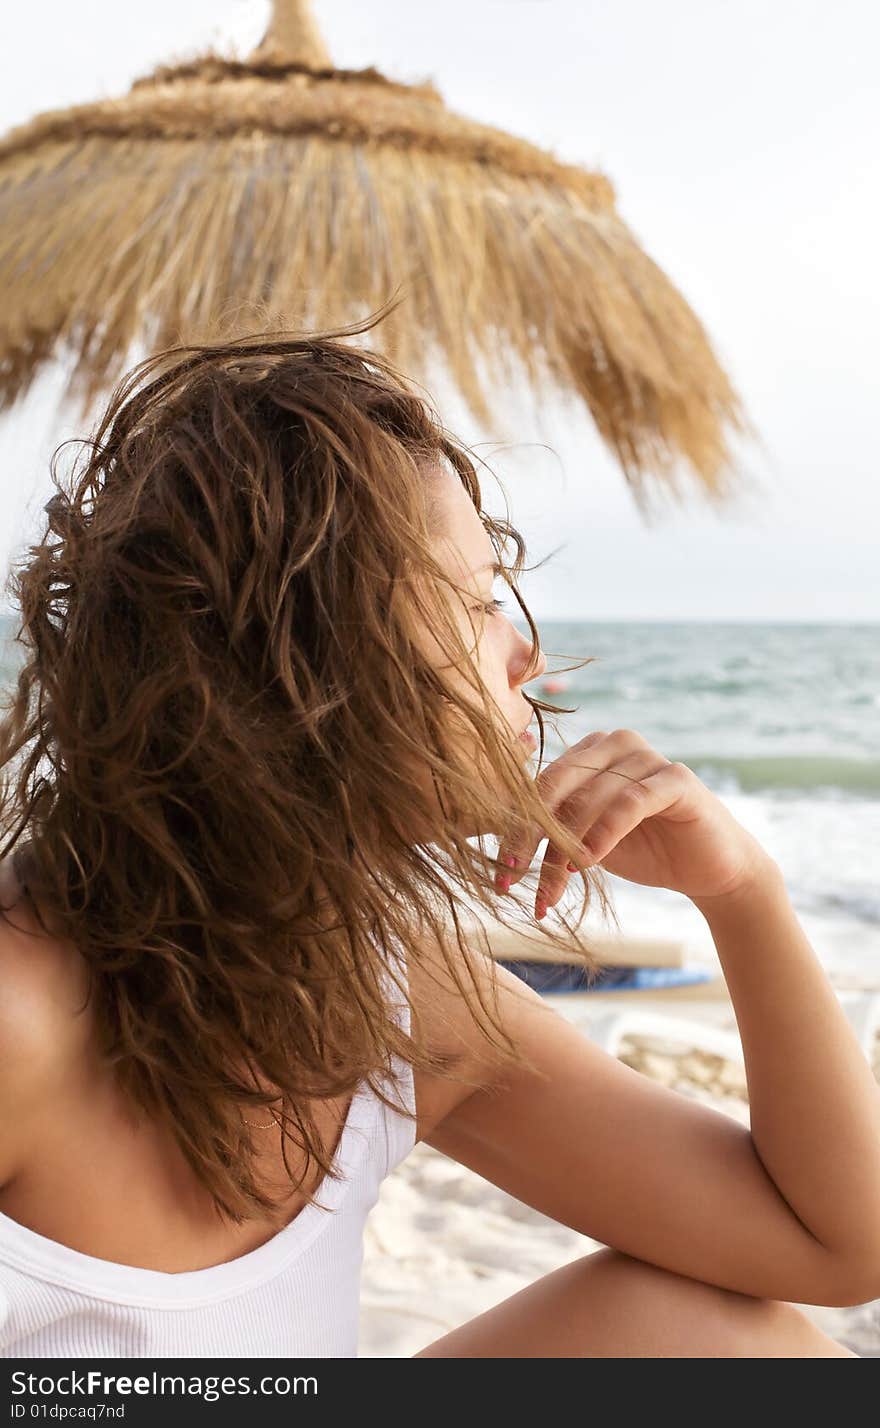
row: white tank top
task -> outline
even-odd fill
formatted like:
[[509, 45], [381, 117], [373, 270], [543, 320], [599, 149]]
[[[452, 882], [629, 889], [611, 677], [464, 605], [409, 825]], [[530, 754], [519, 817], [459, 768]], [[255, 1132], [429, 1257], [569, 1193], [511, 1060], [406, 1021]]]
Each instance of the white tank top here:
[[[286, 1227], [253, 1251], [214, 1267], [178, 1273], [150, 1270], [93, 1257], [45, 1237], [0, 1213], [0, 1357], [356, 1357], [364, 1225], [384, 1179], [415, 1145], [415, 1123], [386, 1107], [364, 1082], [354, 1094], [332, 1163], [344, 1178], [323, 1181], [316, 1194], [320, 1205], [306, 1204]], [[395, 1055], [392, 1078], [381, 1083], [392, 1102], [416, 1110], [412, 1067]], [[399, 1026], [409, 1032], [409, 1009], [389, 978], [389, 1001]], [[397, 956], [399, 982], [407, 986], [403, 954]]]

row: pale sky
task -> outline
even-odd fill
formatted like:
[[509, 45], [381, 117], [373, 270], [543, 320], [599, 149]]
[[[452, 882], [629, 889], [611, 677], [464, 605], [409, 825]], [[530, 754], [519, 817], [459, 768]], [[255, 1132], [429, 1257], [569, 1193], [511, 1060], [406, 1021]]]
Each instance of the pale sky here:
[[[754, 493], [718, 515], [696, 498], [647, 525], [588, 419], [548, 405], [539, 421], [510, 396], [511, 425], [502, 432], [481, 432], [451, 398], [440, 402], [446, 423], [489, 458], [509, 492], [512, 518], [527, 539], [532, 561], [558, 553], [523, 586], [537, 618], [880, 620], [880, 470], [878, 433], [880, 290], [877, 257], [880, 199], [876, 143], [880, 122], [876, 77], [880, 11], [866, 0], [736, 0], [442, 0], [315, 0], [314, 8], [336, 63], [348, 68], [373, 63], [396, 79], [434, 79], [451, 109], [520, 134], [568, 161], [601, 168], [616, 185], [619, 212], [699, 314], [764, 443], [740, 451]], [[241, 57], [262, 37], [268, 0], [156, 0], [139, 7], [99, 0], [46, 4], [13, 7], [3, 24], [7, 64], [0, 90], [0, 131], [49, 109], [126, 92], [133, 78], [211, 43]], [[59, 440], [86, 432], [76, 421], [49, 421], [62, 374], [56, 365], [0, 423], [0, 564], [23, 548], [51, 491], [47, 460]], [[490, 485], [486, 505], [501, 510]]]

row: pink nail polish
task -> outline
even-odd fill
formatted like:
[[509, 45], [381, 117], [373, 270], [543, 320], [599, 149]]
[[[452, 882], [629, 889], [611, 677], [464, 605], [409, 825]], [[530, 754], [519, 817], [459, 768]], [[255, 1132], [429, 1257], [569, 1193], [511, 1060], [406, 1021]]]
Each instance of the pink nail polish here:
[[503, 860], [506, 866], [513, 868], [517, 866], [517, 861], [518, 861], [515, 857], [507, 855]]
[[509, 892], [510, 886], [510, 877], [506, 874], [498, 874], [496, 877], [496, 890], [501, 893], [505, 893]]

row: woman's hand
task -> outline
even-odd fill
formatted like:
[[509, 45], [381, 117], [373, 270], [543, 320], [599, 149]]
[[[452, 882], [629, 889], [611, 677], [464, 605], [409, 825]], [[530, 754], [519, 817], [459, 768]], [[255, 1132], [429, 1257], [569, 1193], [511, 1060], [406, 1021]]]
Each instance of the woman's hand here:
[[[608, 872], [636, 883], [673, 889], [695, 900], [714, 898], [737, 890], [773, 861], [761, 846], [686, 764], [669, 762], [632, 729], [590, 733], [543, 770], [535, 780], [556, 816], [583, 843], [584, 855], [577, 867], [600, 863]], [[544, 835], [538, 827], [503, 838], [498, 855], [498, 889], [503, 891], [525, 874]], [[549, 842], [541, 867], [536, 905], [538, 919], [559, 899], [574, 868], [553, 844]]]

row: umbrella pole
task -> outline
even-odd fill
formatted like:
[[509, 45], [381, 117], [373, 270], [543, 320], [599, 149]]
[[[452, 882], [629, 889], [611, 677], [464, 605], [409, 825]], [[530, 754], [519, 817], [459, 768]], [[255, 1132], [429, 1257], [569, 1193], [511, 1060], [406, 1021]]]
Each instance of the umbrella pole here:
[[310, 68], [319, 70], [332, 68], [332, 62], [312, 13], [308, 0], [273, 0], [272, 16], [267, 30], [259, 45], [248, 57], [249, 64], [266, 60], [284, 63], [300, 63]]

